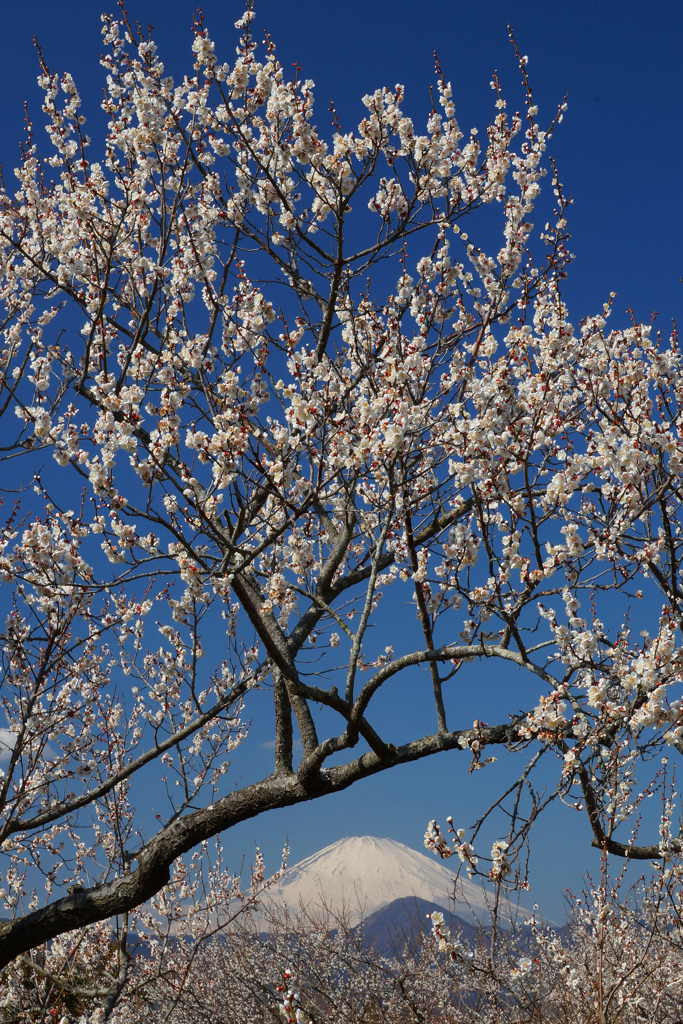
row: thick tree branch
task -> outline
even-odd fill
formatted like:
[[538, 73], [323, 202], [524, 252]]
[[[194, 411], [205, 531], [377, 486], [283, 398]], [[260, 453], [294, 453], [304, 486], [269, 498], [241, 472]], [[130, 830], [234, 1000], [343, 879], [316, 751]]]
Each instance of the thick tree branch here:
[[72, 930], [130, 911], [158, 892], [169, 880], [171, 863], [200, 843], [241, 822], [258, 816], [268, 810], [294, 805], [323, 795], [341, 791], [362, 780], [396, 765], [409, 763], [440, 752], [465, 749], [474, 738], [486, 745], [509, 745], [518, 739], [517, 721], [480, 730], [468, 729], [428, 736], [394, 748], [387, 748], [386, 757], [370, 751], [348, 764], [329, 768], [314, 786], [309, 777], [303, 782], [295, 775], [274, 775], [223, 798], [211, 806], [188, 814], [164, 828], [132, 856], [136, 868], [112, 881], [62, 898], [49, 905], [10, 922], [0, 923], [0, 969], [20, 955], [68, 930]]

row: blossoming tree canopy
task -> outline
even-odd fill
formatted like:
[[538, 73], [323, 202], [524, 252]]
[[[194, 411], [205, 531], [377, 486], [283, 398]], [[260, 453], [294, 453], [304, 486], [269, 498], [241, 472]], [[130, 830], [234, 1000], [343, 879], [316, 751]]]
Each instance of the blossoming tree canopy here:
[[[510, 115], [494, 80], [494, 115], [485, 138], [463, 131], [440, 69], [424, 126], [406, 116], [402, 86], [368, 95], [356, 130], [318, 129], [313, 119], [313, 82], [285, 76], [271, 41], [257, 42], [250, 11], [240, 20], [237, 58], [223, 64], [201, 23], [195, 28], [193, 69], [180, 83], [169, 79], [153, 42], [122, 21], [104, 17], [106, 138], [98, 154], [90, 144], [75, 80], [41, 67], [49, 146], [42, 149], [30, 131], [15, 185], [6, 180], [0, 206], [3, 452], [6, 462], [1, 568], [4, 600], [0, 820], [7, 920], [0, 928], [0, 964], [67, 930], [130, 911], [165, 885], [173, 861], [219, 831], [264, 811], [340, 790], [373, 773], [446, 749], [464, 750], [480, 766], [488, 748], [528, 747], [530, 763], [548, 751], [560, 754], [559, 790], [577, 780], [597, 844], [626, 852], [615, 830], [637, 796], [632, 770], [641, 751], [680, 743], [680, 352], [645, 326], [609, 331], [609, 306], [573, 327], [560, 292], [568, 263], [565, 197], [554, 173], [546, 226], [534, 231], [550, 135], [563, 113], [542, 122], [525, 76], [524, 113]], [[529, 702], [513, 687], [491, 723], [463, 715], [463, 685], [484, 657], [490, 674], [505, 661], [526, 673], [536, 696]], [[274, 757], [260, 748], [262, 780], [234, 789], [225, 777], [231, 751], [244, 741], [256, 689], [272, 694]], [[414, 706], [402, 710], [406, 730], [430, 693], [432, 723], [404, 742], [377, 706], [400, 674], [414, 681]], [[509, 864], [526, 825], [513, 787], [512, 815], [502, 848]], [[639, 598], [656, 594], [659, 613], [646, 637], [638, 632]], [[154, 820], [141, 826], [136, 811], [156, 766]], [[414, 604], [397, 631], [394, 593]], [[663, 850], [659, 842], [629, 852], [651, 858]]]

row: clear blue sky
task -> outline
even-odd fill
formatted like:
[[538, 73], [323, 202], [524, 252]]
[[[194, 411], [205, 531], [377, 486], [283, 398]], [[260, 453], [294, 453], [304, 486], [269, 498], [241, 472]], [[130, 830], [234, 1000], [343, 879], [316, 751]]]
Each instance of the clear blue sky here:
[[[614, 326], [625, 324], [629, 306], [644, 321], [656, 310], [661, 330], [667, 334], [683, 293], [681, 169], [683, 158], [681, 53], [683, 48], [683, 8], [677, 0], [661, 0], [646, 6], [633, 0], [544, 0], [416, 3], [399, 0], [347, 0], [342, 4], [322, 4], [317, 0], [257, 0], [257, 28], [271, 33], [285, 68], [296, 61], [316, 84], [317, 121], [324, 124], [328, 103], [333, 97], [344, 124], [350, 127], [361, 115], [360, 96], [382, 85], [406, 84], [408, 109], [417, 118], [428, 109], [435, 48], [453, 86], [457, 112], [463, 129], [475, 124], [483, 131], [493, 110], [490, 75], [497, 68], [511, 108], [522, 105], [520, 77], [505, 25], [510, 22], [522, 53], [527, 54], [535, 101], [548, 119], [567, 91], [569, 108], [551, 146], [566, 190], [576, 201], [569, 218], [575, 260], [565, 292], [573, 321], [598, 311], [612, 290], [616, 292]], [[452, 814], [464, 826], [495, 792], [508, 768], [503, 760], [489, 772], [468, 776], [466, 758], [453, 754], [389, 773], [332, 799], [280, 812], [241, 827], [225, 838], [236, 868], [258, 840], [274, 867], [285, 835], [290, 836], [293, 862], [346, 834], [389, 835], [419, 849], [427, 819]], [[3, 117], [0, 157], [8, 185], [23, 131], [24, 99], [37, 125], [40, 120], [40, 94], [35, 83], [37, 63], [31, 37], [36, 33], [52, 70], [72, 71], [83, 96], [86, 115], [97, 108], [103, 77], [98, 61], [101, 48], [98, 0], [36, 0], [5, 5], [0, 40], [0, 99]], [[561, 917], [561, 893], [566, 885], [578, 887], [585, 869], [598, 870], [597, 855], [590, 849], [587, 823], [558, 806], [539, 827], [532, 864], [532, 897], [549, 917]], [[189, 0], [129, 0], [130, 19], [155, 25], [155, 37], [170, 74], [189, 72], [193, 3]], [[236, 37], [233, 22], [243, 11], [235, 0], [204, 0], [205, 23], [225, 60], [233, 60]]]

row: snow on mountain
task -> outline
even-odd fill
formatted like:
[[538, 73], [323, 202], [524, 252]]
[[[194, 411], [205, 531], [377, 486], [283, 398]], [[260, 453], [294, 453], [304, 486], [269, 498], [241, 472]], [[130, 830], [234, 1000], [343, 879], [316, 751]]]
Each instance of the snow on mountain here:
[[481, 886], [465, 879], [456, 880], [454, 872], [444, 863], [415, 851], [392, 839], [363, 836], [344, 838], [290, 867], [265, 898], [293, 913], [303, 907], [314, 911], [328, 908], [345, 910], [352, 925], [396, 900], [414, 897], [427, 901], [436, 908], [452, 906], [457, 916], [469, 921], [482, 920], [486, 917], [486, 894]]

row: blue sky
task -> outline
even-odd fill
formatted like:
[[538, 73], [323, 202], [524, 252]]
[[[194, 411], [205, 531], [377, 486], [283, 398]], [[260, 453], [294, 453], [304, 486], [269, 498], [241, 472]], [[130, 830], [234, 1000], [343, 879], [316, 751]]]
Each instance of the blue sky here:
[[[343, 5], [297, 0], [294, 4], [257, 0], [257, 28], [271, 33], [285, 69], [295, 61], [316, 84], [317, 123], [325, 123], [328, 103], [333, 98], [345, 126], [351, 127], [361, 116], [360, 96], [382, 85], [406, 84], [408, 110], [417, 119], [428, 110], [435, 48], [446, 76], [453, 82], [456, 108], [463, 129], [475, 124], [483, 131], [493, 110], [490, 76], [497, 68], [510, 108], [520, 107], [524, 94], [505, 23], [512, 26], [521, 52], [528, 56], [535, 101], [548, 121], [567, 91], [569, 109], [550, 146], [567, 193], [575, 198], [568, 218], [575, 260], [564, 292], [574, 321], [597, 312], [614, 290], [614, 324], [624, 325], [632, 308], [637, 318], [647, 321], [656, 310], [661, 331], [667, 335], [681, 301], [683, 211], [679, 175], [683, 160], [681, 50], [683, 43], [683, 7], [673, 0], [645, 5], [627, 0], [570, 0], [563, 4], [539, 0], [483, 0], [475, 4], [433, 2], [429, 7], [404, 0], [347, 0]], [[466, 758], [453, 754], [396, 770], [331, 799], [276, 813], [235, 829], [225, 841], [236, 868], [258, 841], [274, 867], [285, 836], [290, 838], [293, 862], [347, 834], [389, 835], [419, 849], [427, 819], [451, 814], [465, 826], [502, 786], [509, 768], [503, 759], [489, 770], [468, 777]], [[96, 114], [102, 82], [99, 2], [91, 0], [36, 1], [5, 6], [0, 44], [0, 93], [3, 116], [0, 157], [8, 186], [23, 132], [23, 100], [38, 126], [40, 122], [40, 94], [36, 86], [37, 62], [31, 38], [37, 35], [51, 69], [72, 71], [84, 99], [84, 113]], [[578, 887], [585, 869], [598, 870], [597, 854], [590, 850], [587, 822], [558, 805], [540, 823], [532, 861], [532, 898], [553, 918], [561, 917], [561, 895], [566, 885]], [[193, 4], [190, 0], [130, 0], [130, 19], [155, 25], [155, 37], [170, 74], [189, 72]], [[234, 0], [204, 0], [205, 23], [225, 60], [232, 61], [236, 39], [233, 22], [243, 11]]]

